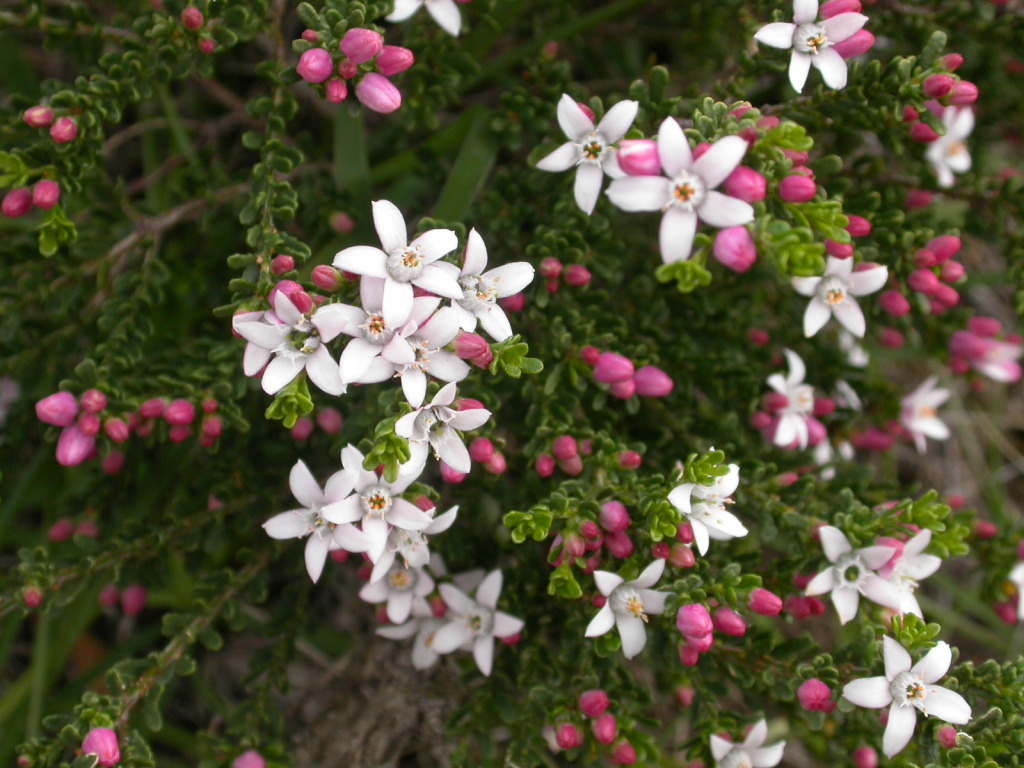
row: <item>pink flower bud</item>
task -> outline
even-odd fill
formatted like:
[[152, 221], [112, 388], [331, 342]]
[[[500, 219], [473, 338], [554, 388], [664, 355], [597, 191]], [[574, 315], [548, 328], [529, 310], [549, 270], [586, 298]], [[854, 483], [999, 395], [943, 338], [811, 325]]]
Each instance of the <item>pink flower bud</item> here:
[[936, 733], [936, 740], [943, 749], [953, 749], [957, 744], [957, 730], [948, 724], [940, 727]]
[[975, 522], [974, 532], [975, 536], [981, 539], [994, 539], [998, 534], [998, 529], [996, 525], [990, 521], [984, 520], [979, 520]]
[[76, 138], [78, 131], [78, 127], [76, 122], [73, 118], [67, 117], [60, 117], [50, 126], [50, 133], [51, 137], [56, 143], [61, 144], [67, 143], [72, 141]]
[[827, 252], [833, 257], [841, 259], [846, 259], [852, 257], [855, 247], [851, 244], [840, 243], [830, 239], [826, 238], [824, 244]]
[[561, 275], [563, 267], [562, 262], [556, 258], [552, 257], [545, 257], [541, 262], [538, 271], [545, 279], [555, 280]]
[[681, 646], [679, 652], [680, 662], [685, 666], [694, 666], [699, 662], [700, 654], [694, 647], [686, 643], [685, 645]]
[[47, 179], [43, 179], [36, 183], [32, 191], [31, 203], [42, 210], [49, 210], [56, 206], [59, 201], [61, 192], [59, 184], [55, 181]]
[[[788, 149], [784, 149], [783, 154], [789, 159], [790, 159], [794, 167], [794, 171], [798, 170], [798, 166], [805, 166], [809, 159], [809, 153], [805, 151], [801, 151]], [[805, 175], [813, 176], [813, 172], [809, 169], [805, 167], [804, 171], [806, 171]]]
[[905, 201], [905, 207], [910, 210], [926, 208], [932, 205], [934, 198], [934, 193], [926, 190], [913, 189], [908, 191]]
[[600, 359], [601, 353], [594, 346], [585, 346], [580, 351], [580, 359], [589, 366], [596, 366]]
[[765, 409], [772, 412], [784, 409], [789, 406], [789, 398], [778, 392], [769, 392], [764, 397]]
[[690, 707], [694, 701], [695, 695], [695, 691], [692, 687], [686, 686], [681, 686], [675, 689], [674, 695], [679, 704], [684, 707]]
[[869, 235], [872, 230], [872, 226], [869, 220], [863, 217], [852, 215], [848, 215], [848, 224], [846, 228], [847, 232], [853, 237], [861, 237]]
[[455, 340], [454, 345], [456, 355], [462, 359], [468, 360], [485, 355], [491, 351], [490, 346], [486, 340], [478, 334], [460, 331], [458, 336]]
[[329, 52], [322, 48], [316, 47], [304, 52], [300, 57], [296, 70], [300, 77], [308, 83], [321, 83], [325, 81], [333, 74], [334, 68], [333, 60]]
[[969, 319], [968, 324], [969, 331], [978, 336], [990, 338], [999, 335], [1002, 331], [1002, 325], [1000, 321], [994, 318], [989, 317], [977, 316]]
[[911, 309], [911, 305], [905, 296], [898, 289], [890, 289], [881, 295], [879, 299], [879, 304], [884, 311], [894, 317], [902, 317], [909, 313]]
[[166, 407], [166, 403], [164, 399], [160, 398], [153, 398], [142, 403], [139, 407], [138, 415], [143, 418], [154, 419], [162, 416]]
[[274, 275], [279, 276], [295, 269], [295, 262], [292, 256], [283, 254], [275, 256], [271, 263], [271, 271]]
[[903, 334], [895, 328], [887, 327], [882, 330], [880, 337], [880, 343], [885, 347], [893, 349], [897, 349], [902, 348], [905, 342]]
[[596, 740], [603, 744], [611, 744], [617, 736], [617, 721], [613, 714], [605, 713], [598, 716], [594, 721], [592, 725], [592, 731]]
[[929, 269], [918, 269], [911, 273], [908, 278], [908, 283], [913, 290], [928, 295], [933, 295], [940, 284], [938, 277]]
[[784, 202], [797, 203], [807, 202], [813, 199], [817, 192], [817, 186], [813, 179], [798, 174], [785, 177], [779, 184], [779, 193]]
[[669, 550], [668, 562], [676, 568], [686, 569], [694, 566], [696, 561], [691, 549], [687, 545], [677, 542], [672, 544]]
[[932, 294], [932, 298], [937, 302], [941, 303], [946, 308], [955, 306], [959, 303], [960, 297], [959, 292], [951, 286], [939, 283]]
[[292, 438], [297, 441], [305, 441], [311, 436], [314, 429], [314, 424], [312, 420], [307, 417], [300, 417], [291, 429], [290, 433]]
[[212, 54], [216, 47], [215, 41], [211, 38], [206, 37], [199, 40], [198, 43], [198, 50], [205, 55], [209, 55]]
[[319, 428], [327, 434], [332, 436], [337, 434], [341, 431], [344, 421], [341, 413], [336, 409], [332, 407], [326, 407], [318, 411], [316, 415], [316, 423]]
[[618, 559], [624, 559], [629, 557], [634, 551], [634, 544], [628, 535], [623, 532], [608, 532], [605, 538], [605, 545], [608, 552], [614, 557]]
[[406, 48], [398, 46], [384, 45], [375, 62], [377, 67], [381, 74], [388, 77], [403, 72], [411, 67], [415, 61], [413, 52]]
[[208, 441], [215, 441], [221, 437], [223, 430], [223, 424], [219, 416], [213, 415], [208, 415], [203, 420], [200, 427], [200, 435]]
[[37, 418], [45, 423], [56, 426], [67, 427], [74, 423], [79, 411], [79, 403], [70, 392], [58, 392], [37, 402], [35, 408]]
[[933, 142], [938, 139], [938, 134], [927, 124], [923, 122], [916, 122], [911, 125], [909, 133], [911, 140], [920, 143], [928, 143]]
[[671, 393], [674, 387], [674, 382], [663, 370], [649, 364], [636, 371], [633, 380], [636, 386], [636, 394], [645, 397], [664, 397]]
[[344, 79], [333, 78], [328, 80], [325, 86], [325, 95], [328, 101], [333, 104], [340, 104], [347, 98], [348, 92], [348, 86]]
[[122, 443], [128, 439], [129, 435], [129, 428], [127, 423], [122, 419], [114, 417], [107, 420], [103, 425], [105, 433], [109, 439], [116, 443]]
[[147, 591], [145, 587], [140, 584], [132, 584], [123, 591], [121, 595], [121, 606], [125, 614], [131, 617], [135, 617], [139, 615], [145, 606], [147, 598]]
[[952, 235], [944, 235], [933, 239], [927, 244], [927, 249], [935, 254], [936, 262], [938, 264], [949, 260], [959, 252], [962, 246], [962, 242], [960, 238]]
[[993, 609], [999, 619], [1008, 625], [1014, 626], [1018, 623], [1017, 608], [1017, 601], [1015, 599], [993, 604]]
[[306, 42], [315, 43], [319, 41], [319, 34], [315, 30], [309, 29], [305, 29], [301, 35], [301, 39], [305, 40]]
[[347, 213], [341, 212], [336, 212], [331, 215], [329, 222], [331, 228], [340, 234], [348, 234], [355, 230], [355, 222]]
[[120, 600], [120, 592], [115, 584], [111, 583], [103, 587], [98, 597], [98, 601], [100, 606], [105, 609], [110, 609], [119, 604]]
[[828, 19], [844, 13], [860, 13], [862, 10], [862, 3], [858, 0], [829, 0], [821, 4], [819, 14], [822, 19]]
[[65, 541], [71, 538], [74, 528], [74, 523], [68, 518], [62, 518], [51, 525], [47, 532], [47, 538], [52, 542], [57, 543]]
[[503, 453], [499, 451], [495, 451], [491, 457], [482, 463], [484, 470], [492, 474], [499, 475], [504, 473], [507, 469], [507, 460]]
[[635, 764], [637, 759], [637, 755], [634, 747], [627, 741], [624, 740], [615, 745], [612, 756], [612, 762], [617, 765], [629, 766]]
[[941, 62], [942, 65], [947, 71], [952, 72], [957, 70], [963, 63], [964, 59], [962, 55], [958, 53], [950, 53], [942, 57]]
[[556, 728], [556, 742], [561, 749], [570, 749], [578, 747], [583, 743], [583, 738], [582, 734], [575, 724], [568, 723], [564, 723]]
[[620, 382], [632, 379], [635, 373], [634, 365], [629, 359], [616, 353], [607, 352], [601, 354], [594, 368], [594, 379], [599, 382], [606, 383]]
[[579, 698], [579, 707], [582, 713], [587, 717], [596, 718], [602, 715], [608, 708], [610, 704], [609, 698], [606, 692], [600, 689], [596, 689], [585, 691]]
[[98, 765], [108, 768], [117, 765], [120, 760], [120, 754], [117, 735], [114, 730], [107, 728], [93, 728], [86, 736], [82, 744], [82, 753], [98, 755]]
[[568, 266], [565, 270], [564, 275], [564, 279], [567, 285], [574, 287], [585, 287], [591, 282], [592, 276], [589, 270], [583, 266], [578, 264], [574, 264]]
[[617, 501], [614, 500], [603, 503], [599, 517], [600, 526], [606, 531], [610, 533], [618, 533], [626, 531], [629, 528], [631, 521], [629, 514], [624, 505]]
[[346, 80], [350, 80], [356, 77], [359, 72], [358, 66], [348, 59], [343, 59], [338, 65], [337, 70], [339, 75]]
[[[266, 768], [266, 762], [260, 753], [255, 750], [248, 750], [237, 757], [232, 763], [231, 768]], [[349, 554], [344, 550], [336, 550], [340, 553]]]
[[737, 637], [741, 637], [745, 635], [747, 627], [745, 622], [741, 616], [733, 609], [724, 606], [717, 609], [714, 614], [714, 627], [724, 634]]
[[365, 75], [356, 86], [356, 96], [359, 101], [370, 110], [380, 113], [387, 114], [397, 110], [402, 104], [401, 92], [385, 76], [372, 72]]
[[614, 382], [609, 385], [609, 394], [619, 399], [628, 400], [636, 394], [636, 382], [632, 379], [619, 382]]
[[685, 636], [689, 638], [703, 638], [713, 633], [714, 625], [711, 616], [705, 605], [695, 603], [681, 606], [678, 611], [676, 618], [677, 629]]
[[923, 84], [922, 91], [926, 98], [933, 99], [942, 98], [951, 92], [954, 86], [955, 78], [947, 74], [934, 74], [927, 77]]
[[725, 189], [729, 196], [739, 199], [748, 203], [754, 203], [765, 199], [767, 191], [767, 180], [763, 175], [752, 169], [745, 166], [738, 166], [727, 178], [725, 182]]
[[458, 484], [464, 481], [468, 474], [460, 472], [452, 468], [441, 460], [440, 464], [440, 468], [442, 479], [446, 482], [453, 484]]
[[974, 104], [977, 100], [979, 95], [979, 91], [976, 85], [970, 82], [963, 80], [956, 82], [946, 100], [949, 105], [962, 107]]
[[126, 455], [120, 451], [112, 450], [101, 462], [101, 470], [108, 475], [117, 475], [122, 469], [126, 460]]
[[757, 260], [757, 253], [755, 244], [750, 234], [745, 226], [735, 226], [720, 230], [716, 236], [713, 247], [713, 254], [718, 261], [731, 270], [738, 273], [743, 273], [750, 269]]
[[875, 36], [867, 30], [861, 29], [849, 38], [843, 41], [834, 44], [833, 49], [845, 59], [852, 58], [863, 54], [870, 50], [874, 45], [875, 41]]
[[192, 31], [197, 31], [204, 25], [204, 17], [201, 11], [197, 8], [193, 6], [189, 6], [182, 10], [180, 17], [183, 25], [188, 29]]
[[621, 140], [616, 157], [622, 171], [631, 176], [658, 176], [661, 172], [661, 165], [656, 142], [648, 139], [641, 139], [637, 140]]
[[851, 437], [851, 442], [856, 449], [883, 452], [889, 450], [892, 446], [894, 442], [894, 437], [876, 428], [872, 427], [862, 433]]
[[581, 102], [577, 102], [577, 105], [584, 114], [594, 123], [596, 116], [593, 110], [586, 104]]
[[50, 107], [41, 105], [37, 105], [29, 108], [23, 114], [23, 119], [26, 124], [34, 128], [45, 128], [50, 126], [54, 120], [54, 113]]
[[494, 455], [495, 449], [493, 442], [487, 438], [483, 437], [474, 440], [469, 447], [470, 456], [473, 461], [484, 462], [490, 459]]
[[32, 209], [33, 201], [33, 194], [31, 189], [27, 187], [20, 187], [9, 191], [4, 197], [0, 206], [3, 216], [10, 218], [18, 218], [24, 216]]
[[620, 468], [628, 470], [636, 469], [640, 467], [642, 463], [642, 457], [638, 452], [630, 450], [619, 452], [618, 459], [618, 463]]
[[100, 419], [96, 414], [88, 413], [82, 413], [78, 418], [77, 424], [82, 433], [88, 437], [95, 437], [100, 433], [102, 426]]
[[84, 411], [93, 414], [101, 413], [107, 407], [107, 399], [104, 393], [97, 389], [88, 389], [80, 398], [80, 403]]
[[861, 746], [854, 750], [853, 755], [854, 761], [856, 768], [877, 768], [878, 764], [878, 759], [877, 752], [872, 748], [868, 746]]
[[535, 470], [541, 478], [545, 478], [549, 477], [554, 473], [556, 466], [556, 462], [554, 458], [547, 454], [543, 454], [538, 456], [535, 462]]
[[359, 65], [369, 61], [382, 52], [383, 48], [383, 39], [378, 32], [363, 28], [353, 28], [346, 32], [339, 45], [341, 50], [354, 64]]
[[752, 611], [760, 615], [769, 616], [777, 616], [782, 610], [783, 606], [783, 602], [781, 598], [765, 588], [755, 588], [750, 595], [748, 606]]
[[186, 426], [192, 424], [196, 415], [196, 409], [193, 403], [182, 399], [176, 399], [170, 403], [164, 411], [163, 416], [167, 423], [173, 426]]
[[562, 460], [570, 459], [578, 455], [578, 448], [576, 440], [570, 435], [562, 435], [555, 439], [552, 448], [552, 452], [557, 459]]
[[78, 465], [90, 458], [95, 449], [95, 441], [93, 437], [87, 436], [77, 425], [65, 426], [58, 440], [56, 451], [56, 460], [63, 466], [69, 467]]
[[168, 434], [169, 440], [173, 443], [180, 443], [188, 440], [191, 436], [191, 428], [187, 425], [174, 425], [169, 428]]
[[77, 525], [74, 532], [74, 535], [79, 535], [94, 539], [98, 537], [99, 531], [98, 527], [94, 521], [90, 520], [85, 520]]
[[832, 701], [832, 690], [819, 679], [813, 678], [804, 682], [797, 691], [798, 699], [802, 708], [808, 711], [830, 712], [834, 710], [837, 702]]

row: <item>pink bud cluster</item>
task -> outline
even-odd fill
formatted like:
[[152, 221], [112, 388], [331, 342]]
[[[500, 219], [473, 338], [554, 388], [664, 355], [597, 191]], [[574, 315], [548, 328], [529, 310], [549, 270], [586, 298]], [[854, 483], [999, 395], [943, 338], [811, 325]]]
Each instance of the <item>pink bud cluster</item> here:
[[587, 268], [579, 264], [574, 264], [566, 266], [558, 259], [553, 257], [546, 257], [541, 262], [539, 269], [540, 275], [547, 280], [546, 285], [547, 291], [552, 294], [556, 293], [560, 287], [560, 277], [568, 286], [578, 288], [586, 287], [592, 281], [592, 274]]
[[[296, 71], [302, 79], [311, 84], [324, 84], [324, 93], [328, 101], [337, 104], [343, 102], [348, 96], [350, 81], [355, 81], [355, 94], [358, 101], [370, 110], [386, 114], [398, 109], [402, 102], [401, 92], [388, 78], [409, 68], [414, 62], [414, 54], [407, 48], [384, 45], [382, 36], [372, 29], [354, 28], [347, 31], [339, 44], [341, 55], [337, 62], [332, 54], [323, 47], [312, 47], [301, 55]], [[318, 36], [307, 29], [302, 38], [310, 42], [318, 42]]]
[[318, 410], [314, 420], [308, 417], [300, 417], [291, 429], [290, 433], [293, 439], [299, 442], [307, 440], [312, 434], [315, 427], [319, 427], [326, 435], [333, 436], [340, 432], [344, 423], [342, 415], [338, 410], [332, 407], [327, 407]]
[[[834, 45], [834, 49], [844, 58], [848, 59], [864, 54], [873, 47], [875, 40], [874, 34], [862, 29], [849, 38]], [[822, 19], [828, 19], [844, 13], [861, 13], [863, 4], [858, 0], [828, 0], [820, 5], [820, 15]]]
[[92, 519], [88, 518], [77, 523], [67, 517], [59, 519], [49, 527], [46, 534], [49, 542], [58, 543], [69, 540], [74, 536], [80, 535], [95, 539], [99, 533], [98, 527]]
[[[907, 281], [908, 287], [926, 298], [933, 314], [939, 314], [958, 304], [960, 300], [959, 292], [951, 286], [964, 280], [966, 271], [962, 263], [953, 259], [962, 246], [960, 238], [950, 235], [935, 238], [913, 255], [913, 262], [916, 268], [909, 274]], [[910, 312], [912, 305], [898, 286], [888, 290], [880, 296], [879, 302], [882, 310], [895, 317], [902, 317]], [[888, 346], [900, 346], [889, 342]]]
[[[635, 750], [628, 740], [619, 737], [617, 720], [614, 715], [607, 711], [610, 705], [610, 700], [606, 692], [599, 689], [585, 691], [580, 696], [578, 702], [579, 708], [583, 716], [591, 720], [591, 732], [598, 743], [611, 748], [610, 762], [617, 765], [633, 765], [637, 758]], [[554, 742], [558, 749], [572, 749], [582, 746], [584, 739], [583, 729], [575, 723], [565, 722], [554, 728]]]
[[949, 340], [950, 367], [953, 372], [963, 375], [972, 369], [1000, 383], [1015, 383], [1021, 379], [1022, 369], [1019, 360], [1023, 351], [1021, 336], [1004, 334], [1001, 323], [993, 317], [974, 317], [969, 321], [967, 329], [956, 331]]
[[580, 358], [593, 367], [594, 380], [609, 385], [608, 390], [611, 395], [620, 399], [628, 399], [636, 395], [644, 397], [664, 397], [670, 394], [674, 388], [674, 382], [664, 371], [652, 364], [636, 369], [633, 362], [624, 356], [613, 352], [602, 353], [592, 347], [585, 347], [580, 352]]
[[23, 114], [23, 121], [28, 125], [34, 128], [49, 128], [50, 136], [55, 143], [62, 144], [72, 141], [77, 137], [78, 129], [77, 123], [72, 117], [64, 116], [56, 118], [52, 109], [44, 105], [37, 105], [26, 110]]
[[33, 187], [21, 187], [10, 190], [4, 197], [0, 206], [3, 216], [9, 218], [18, 218], [26, 215], [35, 207], [41, 210], [50, 210], [58, 204], [61, 192], [59, 184], [55, 181], [48, 179], [39, 180]]

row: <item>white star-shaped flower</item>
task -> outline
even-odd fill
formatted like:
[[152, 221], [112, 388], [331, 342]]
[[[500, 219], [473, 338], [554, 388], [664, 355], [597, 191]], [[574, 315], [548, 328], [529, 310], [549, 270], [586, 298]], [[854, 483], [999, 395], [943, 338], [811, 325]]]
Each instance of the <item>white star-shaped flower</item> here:
[[787, 398], [787, 406], [777, 413], [778, 420], [773, 439], [775, 445], [785, 447], [797, 441], [801, 449], [807, 447], [808, 437], [808, 421], [814, 409], [814, 391], [812, 386], [804, 383], [806, 368], [801, 358], [793, 351], [785, 349], [784, 353], [788, 361], [789, 373], [785, 377], [780, 373], [771, 374], [766, 381], [770, 387]]
[[950, 107], [943, 109], [941, 118], [947, 132], [930, 143], [925, 153], [925, 157], [931, 164], [936, 175], [939, 186], [945, 188], [952, 187], [955, 180], [953, 175], [967, 173], [972, 167], [972, 158], [964, 142], [974, 129], [975, 117], [972, 107]]
[[906, 649], [896, 639], [886, 636], [882, 638], [885, 675], [855, 680], [845, 685], [842, 696], [857, 706], [875, 709], [890, 706], [888, 720], [883, 737], [883, 752], [889, 757], [895, 756], [908, 744], [916, 728], [917, 710], [925, 714], [953, 724], [962, 725], [968, 723], [972, 714], [971, 708], [960, 694], [933, 684], [947, 673], [952, 660], [951, 649], [947, 643], [940, 641], [915, 665]]
[[895, 610], [900, 608], [900, 595], [896, 587], [874, 572], [885, 565], [896, 552], [895, 548], [887, 546], [873, 546], [854, 550], [846, 536], [839, 529], [832, 526], [822, 526], [818, 532], [824, 553], [832, 565], [819, 572], [807, 585], [805, 595], [814, 596], [829, 592], [842, 624], [846, 624], [856, 616], [861, 594], [879, 605]]
[[753, 220], [755, 211], [749, 203], [715, 191], [739, 165], [747, 151], [747, 142], [739, 136], [727, 136], [718, 140], [699, 158], [694, 160], [688, 140], [678, 122], [669, 116], [659, 127], [658, 152], [664, 176], [637, 176], [615, 179], [606, 191], [613, 204], [625, 211], [663, 211], [659, 234], [659, 244], [662, 260], [666, 264], [688, 259], [699, 221], [721, 228], [743, 225]]
[[951, 434], [949, 428], [937, 415], [937, 408], [947, 401], [951, 394], [950, 390], [937, 387], [938, 379], [933, 376], [927, 379], [912, 392], [901, 400], [901, 408], [900, 421], [912, 437], [919, 452], [923, 454], [926, 450], [926, 437], [938, 440], [947, 440]]
[[233, 329], [248, 342], [243, 355], [243, 371], [248, 376], [254, 376], [264, 369], [260, 385], [267, 394], [274, 395], [286, 386], [304, 370], [312, 383], [328, 394], [341, 395], [344, 390], [338, 371], [337, 363], [332, 359], [325, 344], [347, 329], [349, 318], [341, 305], [324, 305], [307, 317], [299, 311], [284, 292], [278, 291], [274, 296], [273, 311], [241, 314], [233, 318]]
[[[412, 662], [415, 669], [423, 670], [431, 667], [436, 664], [440, 656], [433, 648], [434, 639], [438, 631], [446, 626], [447, 622], [428, 614], [413, 619], [403, 624], [395, 625], [388, 625], [377, 629], [376, 634], [394, 640], [400, 640], [414, 637], [412, 656]], [[413, 613], [414, 617], [416, 613], [415, 607]]]
[[385, 17], [386, 21], [394, 23], [405, 21], [417, 12], [421, 7], [425, 7], [428, 12], [444, 31], [453, 36], [458, 36], [461, 28], [461, 14], [454, 0], [395, 0], [395, 7], [393, 12]]
[[278, 540], [308, 536], [305, 550], [305, 562], [308, 574], [315, 584], [322, 572], [328, 552], [334, 549], [344, 549], [353, 553], [367, 551], [370, 542], [361, 531], [349, 524], [336, 525], [327, 520], [322, 513], [323, 507], [348, 495], [352, 491], [351, 476], [342, 471], [334, 473], [322, 490], [306, 465], [300, 460], [293, 466], [289, 477], [290, 489], [303, 508], [283, 512], [271, 518], [262, 526], [269, 536]]
[[488, 257], [486, 245], [474, 227], [469, 233], [465, 250], [463, 266], [460, 272], [454, 265], [447, 263], [442, 265], [455, 275], [463, 291], [463, 299], [451, 302], [463, 331], [474, 332], [478, 321], [485, 331], [497, 342], [504, 341], [512, 335], [512, 329], [507, 317], [497, 300], [519, 293], [533, 280], [535, 271], [533, 266], [526, 262], [512, 262], [485, 272]]
[[819, 70], [826, 85], [834, 89], [842, 89], [847, 83], [847, 64], [833, 46], [850, 38], [866, 24], [868, 17], [858, 13], [843, 13], [824, 20], [817, 20], [819, 8], [818, 0], [794, 0], [794, 23], [776, 22], [765, 25], [754, 35], [757, 42], [780, 49], [792, 49], [789, 71], [790, 82], [797, 92], [802, 91], [812, 65]]
[[398, 208], [390, 201], [380, 200], [372, 203], [374, 224], [384, 250], [370, 246], [352, 246], [336, 254], [333, 264], [339, 269], [365, 276], [385, 279], [381, 310], [386, 326], [396, 328], [407, 321], [413, 309], [414, 286], [439, 296], [457, 300], [463, 298], [462, 289], [449, 272], [434, 263], [457, 248], [457, 237], [451, 229], [431, 229], [409, 243], [405, 220]]
[[385, 551], [391, 526], [411, 531], [421, 531], [429, 527], [433, 519], [410, 502], [398, 496], [418, 478], [418, 473], [400, 473], [395, 482], [389, 483], [375, 473], [363, 469], [364, 455], [350, 444], [342, 452], [342, 462], [352, 493], [323, 507], [322, 515], [328, 521], [339, 525], [361, 521], [361, 528], [368, 541], [368, 556], [373, 563], [377, 562]]
[[887, 538], [881, 538], [875, 543], [887, 546], [897, 546], [897, 553], [879, 571], [879, 575], [887, 580], [897, 588], [900, 602], [898, 610], [902, 613], [911, 613], [920, 617], [924, 617], [915, 594], [920, 581], [935, 573], [942, 564], [941, 558], [924, 553], [932, 538], [932, 530], [924, 529], [905, 542]]
[[851, 297], [868, 295], [877, 291], [884, 286], [888, 278], [888, 268], [879, 265], [861, 271], [853, 272], [853, 259], [839, 259], [829, 256], [824, 274], [819, 277], [797, 277], [792, 279], [792, 284], [796, 291], [804, 296], [812, 297], [804, 316], [804, 332], [806, 337], [813, 337], [834, 316], [844, 328], [857, 337], [863, 337], [866, 329], [864, 316], [859, 306]]
[[593, 211], [600, 192], [604, 174], [620, 175], [613, 144], [624, 136], [635, 118], [638, 108], [638, 101], [622, 101], [611, 107], [596, 127], [591, 119], [573, 98], [563, 93], [556, 110], [558, 122], [569, 141], [539, 161], [535, 166], [540, 170], [558, 172], [577, 167], [574, 189], [575, 200], [580, 209], [589, 214]]
[[502, 586], [502, 574], [499, 569], [488, 574], [477, 588], [473, 599], [453, 584], [440, 584], [439, 590], [444, 601], [448, 607], [447, 624], [434, 635], [432, 646], [436, 653], [445, 654], [471, 643], [474, 657], [480, 672], [487, 676], [491, 674], [493, 662], [494, 639], [509, 637], [521, 631], [524, 625], [523, 621], [496, 609]]
[[668, 500], [685, 516], [693, 531], [694, 539], [701, 556], [707, 552], [710, 539], [725, 540], [746, 536], [748, 531], [735, 515], [726, 510], [725, 505], [732, 503], [731, 496], [737, 489], [739, 480], [739, 466], [730, 463], [728, 474], [717, 478], [712, 486], [708, 486], [692, 483], [685, 483], [678, 486], [669, 493]]
[[428, 444], [433, 449], [436, 458], [458, 472], [468, 473], [472, 466], [469, 452], [456, 430], [465, 431], [475, 429], [486, 423], [491, 414], [487, 409], [479, 408], [457, 411], [450, 407], [457, 395], [457, 384], [453, 382], [441, 388], [429, 404], [401, 417], [395, 424], [395, 434], [409, 440], [412, 454], [409, 464], [426, 461]]
[[411, 614], [414, 602], [421, 602], [426, 607], [425, 598], [434, 590], [435, 582], [425, 569], [416, 567], [410, 568], [401, 563], [394, 562], [384, 577], [363, 586], [359, 593], [360, 599], [373, 604], [386, 603], [386, 613], [389, 620], [397, 625], [405, 622]]
[[459, 382], [471, 372], [468, 364], [443, 348], [454, 340], [459, 331], [458, 318], [452, 307], [442, 307], [420, 325], [413, 318], [400, 330], [382, 352], [382, 358], [393, 365], [394, 372], [400, 377], [403, 391], [410, 405], [418, 409], [423, 403], [426, 393], [428, 375], [447, 382]]
[[374, 565], [369, 581], [373, 584], [388, 572], [399, 556], [407, 568], [421, 568], [431, 563], [431, 555], [428, 545], [428, 537], [444, 532], [453, 524], [458, 512], [458, 505], [441, 515], [433, 519], [435, 508], [425, 512], [433, 521], [421, 531], [413, 531], [395, 527], [390, 530], [384, 551]]
[[753, 726], [742, 743], [734, 743], [713, 734], [710, 739], [710, 746], [717, 768], [771, 768], [781, 761], [786, 742], [782, 741], [767, 747], [762, 747], [768, 733], [766, 721], [762, 719]]
[[626, 583], [621, 576], [605, 571], [594, 571], [594, 579], [599, 590], [607, 599], [604, 605], [585, 630], [585, 637], [596, 637], [607, 633], [613, 626], [617, 627], [621, 639], [623, 655], [629, 660], [642, 651], [646, 644], [645, 626], [648, 614], [653, 615], [663, 614], [668, 593], [659, 592], [649, 589], [660, 579], [665, 567], [665, 559], [656, 559], [646, 567], [637, 579]]

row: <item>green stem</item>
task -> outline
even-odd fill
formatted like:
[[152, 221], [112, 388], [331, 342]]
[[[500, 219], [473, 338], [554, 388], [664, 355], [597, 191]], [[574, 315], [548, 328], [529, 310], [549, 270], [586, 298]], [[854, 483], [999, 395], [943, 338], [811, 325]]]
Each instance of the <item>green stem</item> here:
[[43, 701], [47, 685], [47, 667], [50, 662], [49, 641], [50, 620], [47, 614], [43, 613], [39, 616], [33, 646], [33, 655], [30, 692], [27, 711], [26, 730], [26, 735], [29, 739], [37, 737], [40, 733]]

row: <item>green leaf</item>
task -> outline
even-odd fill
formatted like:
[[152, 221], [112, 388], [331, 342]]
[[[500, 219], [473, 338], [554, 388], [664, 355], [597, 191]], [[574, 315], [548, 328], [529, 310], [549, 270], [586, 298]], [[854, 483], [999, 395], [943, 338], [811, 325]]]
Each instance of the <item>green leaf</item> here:
[[278, 393], [271, 405], [266, 409], [265, 417], [270, 420], [280, 420], [287, 429], [294, 426], [299, 417], [309, 414], [313, 411], [314, 405], [310, 395], [306, 375], [302, 373]]
[[712, 275], [696, 258], [662, 265], [657, 268], [655, 275], [658, 281], [664, 283], [675, 281], [677, 289], [683, 293], [689, 293], [700, 287], [706, 287], [712, 283]]
[[465, 218], [491, 171], [498, 151], [498, 145], [490, 131], [489, 124], [491, 117], [489, 112], [481, 108], [477, 110], [470, 128], [444, 186], [434, 212], [434, 218], [457, 221]]

